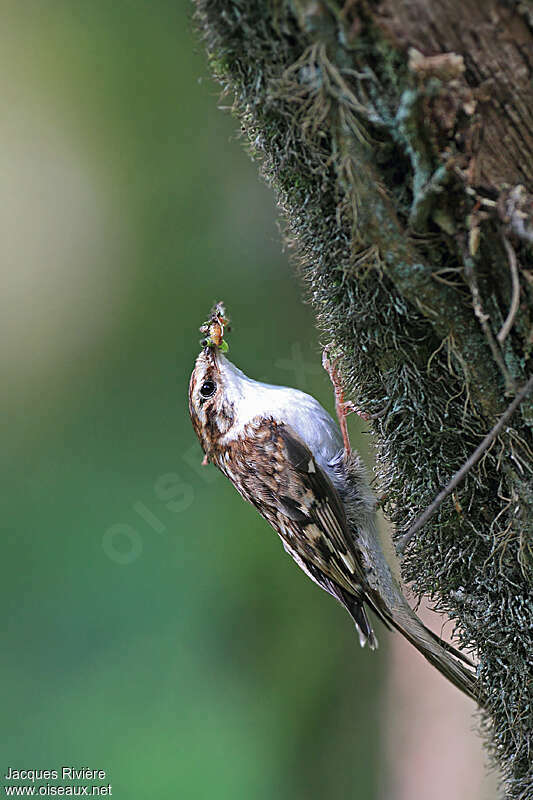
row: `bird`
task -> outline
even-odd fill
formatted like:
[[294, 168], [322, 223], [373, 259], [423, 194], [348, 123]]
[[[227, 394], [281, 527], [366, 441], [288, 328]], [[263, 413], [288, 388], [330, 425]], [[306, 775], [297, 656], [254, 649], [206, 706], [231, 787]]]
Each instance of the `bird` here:
[[347, 611], [355, 624], [361, 646], [376, 650], [378, 641], [368, 614], [369, 609], [388, 628], [397, 630], [438, 670], [463, 693], [481, 705], [474, 665], [469, 658], [428, 629], [412, 610], [390, 568], [379, 541], [376, 519], [376, 499], [368, 481], [365, 468], [358, 454], [351, 448], [345, 418], [352, 408], [345, 400], [339, 377], [326, 349], [322, 360], [334, 385], [337, 422], [312, 396], [294, 388], [267, 384], [249, 378], [226, 357], [228, 346], [223, 336], [229, 322], [223, 303], [217, 303], [200, 330], [205, 335], [189, 382], [189, 410], [192, 424], [204, 453], [204, 464], [211, 462], [228, 478], [243, 498], [253, 506], [278, 534], [285, 550], [312, 581], [336, 599]]

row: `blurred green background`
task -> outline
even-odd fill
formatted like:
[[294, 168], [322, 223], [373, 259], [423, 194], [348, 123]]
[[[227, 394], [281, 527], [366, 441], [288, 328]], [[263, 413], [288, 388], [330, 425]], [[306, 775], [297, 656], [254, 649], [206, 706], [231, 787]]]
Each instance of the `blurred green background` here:
[[219, 110], [218, 88], [211, 83], [187, 2], [90, 2], [3, 3], [0, 42], [2, 122], [0, 130], [2, 275], [0, 310], [2, 377], [2, 615], [4, 628], [1, 669], [3, 731], [0, 768], [57, 768], [64, 764], [105, 769], [115, 797], [254, 798], [376, 797], [380, 742], [376, 709], [382, 657], [362, 650], [348, 616], [304, 576], [285, 554], [276, 535], [212, 467], [204, 468], [186, 410], [187, 385], [200, 337], [197, 329], [214, 300], [225, 299], [234, 321], [230, 355], [251, 377], [303, 387], [332, 409], [330, 386], [320, 367], [320, 350], [313, 320], [281, 246], [272, 194], [261, 184], [235, 135], [236, 122]]

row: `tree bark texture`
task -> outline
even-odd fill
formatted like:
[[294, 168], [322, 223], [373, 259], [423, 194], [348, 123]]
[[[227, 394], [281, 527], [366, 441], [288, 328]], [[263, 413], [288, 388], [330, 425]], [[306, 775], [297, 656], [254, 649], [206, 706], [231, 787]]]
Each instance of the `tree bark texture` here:
[[[249, 151], [276, 193], [289, 241], [325, 338], [339, 354], [342, 373], [358, 407], [372, 417], [378, 443], [379, 490], [386, 495], [385, 510], [400, 536], [477, 446], [533, 370], [533, 14], [531, 4], [500, 0], [346, 0], [196, 0], [198, 24], [206, 42], [211, 67], [233, 104]], [[531, 655], [533, 559], [533, 404], [528, 397], [484, 457], [409, 546], [402, 560], [403, 577], [455, 620], [460, 643], [478, 654], [480, 691], [485, 707], [480, 719], [493, 759], [498, 763], [509, 799], [532, 797], [532, 706]]]

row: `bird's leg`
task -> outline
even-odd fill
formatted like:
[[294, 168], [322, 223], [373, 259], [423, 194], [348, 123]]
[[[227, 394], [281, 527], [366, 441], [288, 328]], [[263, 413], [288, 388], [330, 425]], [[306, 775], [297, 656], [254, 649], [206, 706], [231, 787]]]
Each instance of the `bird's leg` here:
[[324, 368], [328, 373], [334, 389], [336, 412], [343, 439], [345, 452], [348, 456], [351, 452], [351, 448], [346, 421], [346, 417], [351, 413], [357, 410], [352, 402], [344, 400], [344, 391], [341, 379], [336, 367], [337, 359], [332, 363], [328, 356], [329, 348], [327, 347], [323, 350], [322, 363]]

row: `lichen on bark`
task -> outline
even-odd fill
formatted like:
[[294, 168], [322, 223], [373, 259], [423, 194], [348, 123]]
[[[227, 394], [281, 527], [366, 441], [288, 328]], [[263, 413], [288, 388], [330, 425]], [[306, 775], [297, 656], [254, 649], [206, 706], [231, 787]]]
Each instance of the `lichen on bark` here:
[[[205, 40], [212, 70], [232, 102], [249, 152], [276, 193], [287, 237], [324, 336], [340, 354], [343, 374], [358, 407], [372, 416], [378, 443], [379, 486], [386, 496], [385, 510], [400, 536], [480, 442], [532, 369], [533, 258], [531, 253], [533, 156], [527, 132], [533, 107], [533, 89], [526, 79], [533, 68], [533, 39], [526, 14], [509, 2], [435, 2], [430, 11], [414, 0], [336, 4], [336, 0], [196, 0], [196, 21]], [[478, 654], [480, 687], [489, 701], [481, 719], [490, 751], [499, 766], [509, 798], [532, 797], [532, 752], [531, 655], [533, 559], [533, 408], [530, 398], [456, 492], [412, 543], [402, 561], [403, 577], [456, 621], [458, 641]], [[497, 148], [497, 136], [504, 129], [508, 147]], [[512, 307], [508, 334], [497, 339]], [[508, 70], [515, 74], [515, 87], [509, 85]]]

